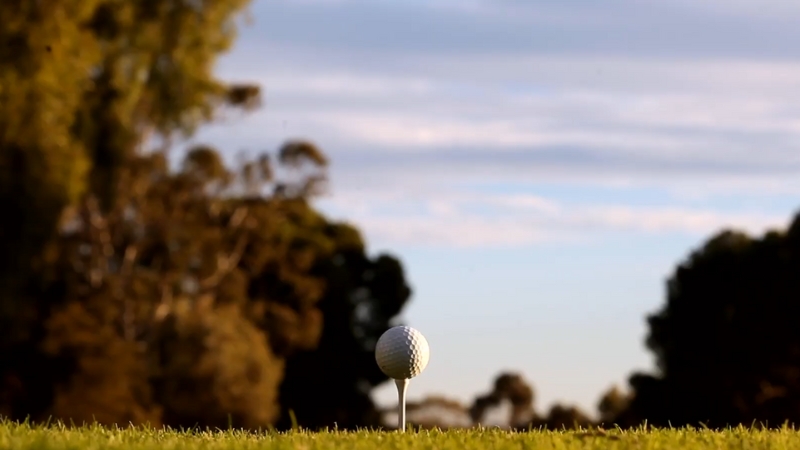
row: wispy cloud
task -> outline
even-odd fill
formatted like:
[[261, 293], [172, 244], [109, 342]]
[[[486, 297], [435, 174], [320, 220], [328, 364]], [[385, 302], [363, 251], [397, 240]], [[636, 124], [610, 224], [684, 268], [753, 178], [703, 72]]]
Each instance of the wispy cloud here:
[[427, 198], [403, 192], [365, 194], [351, 191], [322, 202], [323, 206], [335, 216], [354, 221], [365, 230], [370, 240], [392, 245], [412, 245], [456, 247], [518, 246], [545, 243], [581, 242], [600, 238], [609, 233], [631, 232], [638, 233], [680, 233], [700, 236], [718, 231], [722, 228], [731, 228], [759, 234], [769, 229], [785, 227], [786, 218], [782, 215], [753, 212], [718, 212], [695, 208], [667, 206], [656, 207], [603, 204], [566, 204], [537, 196], [516, 194], [500, 195], [444, 193]]
[[[710, 2], [612, 0], [538, 3], [518, 0], [406, 1], [320, 0], [257, 2], [256, 7], [261, 24], [245, 31], [239, 49], [219, 68], [223, 76], [260, 82], [267, 90], [264, 110], [238, 123], [212, 128], [198, 137], [236, 150], [274, 148], [287, 138], [303, 137], [317, 142], [332, 158], [333, 197], [320, 203], [325, 209], [356, 222], [371, 236], [386, 242], [466, 246], [516, 245], [578, 239], [609, 232], [703, 234], [728, 225], [756, 231], [785, 222], [787, 211], [756, 204], [714, 204], [718, 196], [762, 197], [800, 193], [800, 50], [789, 43], [800, 40], [800, 29], [785, 18], [800, 10], [788, 2]], [[653, 188], [669, 194], [670, 201], [656, 205], [628, 205], [612, 196], [592, 203], [541, 196], [537, 190], [544, 182], [575, 186], [587, 193], [601, 186], [615, 186], [626, 192]], [[526, 194], [489, 194], [473, 188], [482, 183], [525, 185]]]
[[791, 19], [798, 7], [778, 0], [759, 2], [733, 1], [689, 2], [685, 0], [655, 1], [626, 0], [547, 2], [481, 0], [463, 1], [306, 1], [275, 0], [255, 4], [255, 12], [270, 23], [251, 32], [270, 44], [290, 44], [328, 50], [337, 49], [384, 52], [397, 56], [412, 54], [472, 54], [476, 52], [604, 54], [651, 56], [685, 56], [708, 57], [740, 55], [756, 58], [798, 56], [798, 49], [786, 43], [797, 42], [800, 32]]
[[[577, 58], [542, 58], [535, 65], [523, 59], [498, 63], [492, 55], [465, 60], [461, 58], [412, 65], [401, 76], [367, 70], [360, 72], [325, 65], [305, 76], [299, 66], [294, 72], [285, 67], [260, 78], [267, 90], [267, 108], [235, 129], [218, 129], [219, 134], [231, 135], [240, 147], [262, 145], [265, 140], [301, 135], [318, 141], [342, 166], [348, 165], [355, 170], [377, 170], [415, 166], [450, 166], [465, 171], [507, 171], [510, 177], [528, 170], [531, 178], [542, 172], [591, 177], [636, 178], [639, 174], [667, 173], [676, 181], [683, 175], [703, 178], [705, 183], [728, 182], [730, 177], [795, 178], [800, 171], [800, 78], [800, 64], [723, 61], [713, 64], [701, 61], [653, 61], [632, 59], [612, 61], [594, 86], [574, 74], [593, 73], [604, 66], [600, 60]], [[515, 79], [528, 70], [529, 79], [525, 82]], [[499, 64], [502, 68], [491, 72], [485, 68]], [[473, 80], [458, 78], [469, 73]]]

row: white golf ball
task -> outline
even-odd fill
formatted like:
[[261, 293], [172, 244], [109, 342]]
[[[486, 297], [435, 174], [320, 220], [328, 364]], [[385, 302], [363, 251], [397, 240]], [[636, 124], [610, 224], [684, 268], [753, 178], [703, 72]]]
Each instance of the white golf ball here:
[[429, 362], [430, 352], [428, 343], [424, 336], [416, 329], [406, 326], [397, 326], [386, 331], [378, 340], [375, 351], [376, 362], [385, 375], [393, 379], [400, 380], [408, 379], [418, 376], [425, 368]]

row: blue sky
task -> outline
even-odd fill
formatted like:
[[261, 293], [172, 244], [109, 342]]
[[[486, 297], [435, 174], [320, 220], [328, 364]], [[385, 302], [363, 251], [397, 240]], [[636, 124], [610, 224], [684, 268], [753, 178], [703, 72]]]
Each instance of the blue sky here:
[[[657, 309], [664, 299], [664, 281], [675, 265], [712, 233], [726, 226], [757, 233], [785, 225], [797, 208], [800, 185], [800, 31], [800, 3], [777, 0], [609, 0], [605, 1], [419, 0], [256, 0], [251, 11], [254, 22], [242, 29], [235, 49], [221, 61], [218, 71], [226, 80], [259, 82], [265, 89], [265, 107], [255, 114], [207, 128], [196, 137], [234, 152], [276, 149], [285, 139], [306, 138], [318, 144], [332, 159], [332, 191], [317, 205], [333, 218], [354, 222], [362, 229], [372, 252], [389, 251], [403, 260], [415, 295], [402, 318], [428, 336], [433, 351], [430, 366], [410, 387], [411, 399], [438, 392], [465, 401], [487, 389], [499, 370], [518, 370], [535, 385], [540, 413], [556, 401], [572, 402], [592, 411], [600, 393], [615, 383], [622, 385], [632, 370], [652, 368], [652, 359], [643, 346], [645, 315]], [[386, 384], [375, 393], [381, 404], [395, 401], [394, 385]]]

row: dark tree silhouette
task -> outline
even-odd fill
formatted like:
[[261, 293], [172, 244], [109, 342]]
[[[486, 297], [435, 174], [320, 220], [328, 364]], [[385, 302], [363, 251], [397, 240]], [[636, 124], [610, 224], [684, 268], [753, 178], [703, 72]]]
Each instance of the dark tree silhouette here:
[[[469, 427], [472, 423], [468, 409], [461, 402], [438, 395], [430, 395], [417, 402], [407, 402], [407, 423], [419, 429], [440, 429], [463, 428]], [[385, 420], [389, 418], [385, 428], [390, 429], [395, 429], [397, 410], [393, 407], [382, 412]]]
[[655, 355], [658, 374], [636, 374], [629, 379], [635, 395], [629, 407], [618, 420], [631, 426], [645, 419], [652, 425], [696, 425], [702, 423], [711, 427], [758, 423], [777, 427], [785, 422], [800, 423], [800, 325], [800, 216], [783, 232], [771, 231], [758, 240], [734, 231], [725, 231], [714, 236], [677, 268], [667, 284], [667, 302], [661, 310], [647, 319], [650, 330], [646, 343]]
[[595, 424], [590, 417], [578, 408], [573, 406], [557, 405], [553, 405], [546, 416], [532, 421], [529, 427], [533, 429], [542, 429], [557, 430], [583, 428], [587, 428]]
[[558, 405], [552, 406], [547, 415], [541, 416], [536, 414], [534, 406], [534, 389], [520, 374], [512, 373], [501, 373], [495, 380], [492, 392], [477, 396], [469, 410], [473, 425], [480, 425], [487, 411], [506, 402], [511, 406], [511, 411], [508, 424], [510, 428], [519, 430], [534, 429], [569, 429], [577, 427], [587, 427], [594, 424], [589, 416], [576, 407]]
[[486, 412], [489, 408], [498, 406], [505, 401], [511, 405], [511, 413], [508, 424], [512, 427], [523, 426], [528, 423], [535, 417], [534, 406], [534, 390], [524, 379], [520, 374], [512, 373], [501, 373], [494, 381], [493, 390], [487, 394], [476, 397], [469, 411], [474, 424], [480, 424]]
[[315, 349], [294, 354], [287, 360], [286, 379], [281, 388], [281, 403], [285, 413], [279, 427], [291, 427], [289, 410], [294, 410], [298, 422], [305, 427], [314, 428], [329, 426], [334, 423], [341, 429], [381, 425], [380, 416], [371, 399], [370, 392], [375, 386], [387, 380], [374, 361], [374, 350], [378, 337], [390, 327], [392, 319], [398, 314], [410, 296], [410, 288], [406, 283], [401, 265], [395, 258], [385, 255], [369, 259], [358, 232], [350, 226], [326, 224], [321, 231], [331, 240], [330, 252], [319, 259], [311, 271], [325, 279], [326, 289], [318, 304], [323, 317], [322, 334], [319, 344]]
[[630, 395], [622, 392], [617, 386], [614, 386], [603, 394], [597, 405], [600, 420], [599, 423], [607, 426], [616, 424], [614, 423], [619, 417], [628, 407], [630, 403]]

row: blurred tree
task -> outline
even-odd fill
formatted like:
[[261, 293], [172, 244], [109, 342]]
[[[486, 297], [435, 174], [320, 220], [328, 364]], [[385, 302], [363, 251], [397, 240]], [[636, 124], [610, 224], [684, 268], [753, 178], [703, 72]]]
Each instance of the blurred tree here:
[[160, 332], [160, 346], [158, 354], [162, 368], [155, 381], [157, 395], [164, 408], [164, 421], [173, 426], [191, 427], [196, 426], [223, 428], [230, 426], [254, 429], [269, 427], [278, 416], [277, 391], [282, 375], [282, 360], [275, 356], [263, 334], [241, 313], [241, 309], [232, 304], [214, 305], [209, 297], [194, 306], [183, 300], [163, 321]]
[[[384, 380], [371, 354], [375, 341], [411, 295], [399, 261], [389, 256], [368, 257], [356, 228], [328, 221], [312, 208], [309, 200], [325, 190], [327, 157], [314, 145], [304, 141], [289, 141], [277, 154], [278, 167], [264, 154], [231, 171], [214, 148], [195, 146], [177, 170], [170, 170], [167, 155], [175, 138], [183, 138], [230, 110], [249, 110], [259, 105], [258, 86], [224, 84], [213, 75], [214, 62], [233, 42], [236, 18], [250, 0], [145, 0], [56, 0], [42, 3], [13, 0], [0, 5], [0, 199], [5, 214], [0, 221], [0, 237], [6, 250], [0, 259], [0, 411], [11, 418], [52, 416], [81, 421], [93, 416], [104, 423], [151, 422], [210, 425], [264, 426], [277, 418], [281, 396], [284, 426], [291, 408], [306, 427], [326, 426], [338, 421], [343, 428], [376, 423], [377, 414], [369, 396], [370, 389]], [[338, 384], [335, 392], [319, 389], [326, 379]]]
[[[317, 305], [324, 323], [320, 322], [322, 334], [318, 345], [305, 346], [305, 350], [291, 355], [287, 361], [286, 379], [281, 388], [281, 403], [285, 413], [279, 427], [285, 428], [291, 426], [288, 411], [293, 410], [299, 423], [308, 428], [319, 428], [334, 424], [343, 429], [381, 425], [380, 416], [370, 396], [371, 389], [388, 379], [379, 369], [374, 358], [374, 347], [380, 335], [393, 325], [392, 320], [400, 311], [410, 296], [410, 288], [406, 283], [402, 267], [399, 261], [391, 256], [380, 255], [375, 258], [368, 257], [359, 233], [353, 227], [342, 224], [333, 224], [317, 219], [316, 233], [325, 240], [324, 250], [313, 260], [311, 272], [325, 281], [325, 290]], [[269, 278], [263, 278], [264, 283], [270, 283]]]
[[560, 405], [553, 405], [545, 417], [534, 419], [531, 423], [529, 427], [533, 429], [542, 429], [557, 430], [570, 429], [587, 428], [593, 426], [594, 424], [590, 417], [585, 413], [576, 407]]
[[[162, 152], [132, 159], [120, 173], [120, 188], [109, 210], [104, 212], [92, 195], [66, 213], [59, 237], [46, 248], [41, 297], [57, 309], [47, 322], [42, 347], [51, 359], [44, 368], [54, 375], [29, 381], [30, 392], [53, 391], [52, 408], [35, 410], [29, 400], [19, 402], [12, 416], [32, 415], [35, 420], [49, 415], [66, 420], [97, 420], [106, 423], [151, 422], [183, 425], [264, 427], [277, 417], [277, 391], [282, 375], [283, 361], [274, 355], [264, 332], [244, 316], [248, 278], [240, 261], [250, 234], [275, 235], [278, 214], [259, 224], [241, 203], [237, 204], [221, 195], [237, 177], [225, 169], [214, 149], [199, 147], [189, 151], [180, 172], [170, 172]], [[270, 200], [262, 198], [259, 203], [266, 206]], [[272, 258], [284, 257], [273, 252]]]
[[[51, 376], [31, 381], [31, 393], [52, 391], [59, 408], [45, 408], [51, 402], [42, 394], [41, 410], [32, 411], [29, 396], [14, 409], [15, 416], [52, 414], [57, 418], [96, 417], [107, 423], [126, 421], [179, 425], [265, 427], [277, 419], [279, 387], [285, 422], [291, 408], [304, 426], [329, 426], [340, 419], [344, 428], [377, 424], [379, 415], [369, 396], [370, 389], [383, 379], [371, 354], [374, 342], [410, 295], [399, 262], [386, 256], [368, 259], [356, 228], [329, 222], [309, 205], [309, 179], [324, 180], [324, 170], [304, 169], [310, 178], [295, 177], [295, 181], [275, 179], [266, 154], [244, 164], [237, 173], [228, 170], [213, 147], [199, 146], [190, 150], [178, 172], [168, 170], [164, 153], [154, 153], [131, 160], [120, 172], [120, 187], [111, 208], [104, 212], [92, 195], [65, 214], [59, 236], [47, 249], [41, 297], [65, 311], [52, 317], [60, 326], [45, 328], [46, 353]], [[96, 400], [77, 410], [67, 400], [84, 394]], [[95, 386], [107, 386], [108, 392], [94, 394]], [[106, 348], [96, 346], [119, 341], [121, 346]], [[134, 413], [117, 404], [122, 397]], [[338, 389], [325, 390], [332, 378]], [[117, 367], [103, 367], [102, 357]], [[80, 380], [95, 379], [94, 386]], [[298, 167], [282, 167], [288, 173]]]
[[491, 409], [506, 403], [511, 406], [511, 410], [508, 425], [511, 429], [524, 430], [530, 428], [537, 428], [558, 429], [589, 426], [594, 424], [588, 416], [577, 408], [560, 405], [554, 405], [546, 416], [538, 416], [535, 411], [534, 404], [534, 390], [523, 378], [520, 374], [512, 373], [502, 373], [496, 377], [492, 391], [486, 394], [478, 396], [469, 410], [473, 425], [481, 424], [487, 412]]
[[[0, 151], [0, 237], [4, 250], [0, 256], [0, 393], [13, 406], [24, 400], [28, 411], [44, 412], [52, 394], [49, 389], [59, 371], [43, 370], [56, 364], [55, 357], [39, 351], [51, 307], [40, 283], [41, 272], [48, 263], [41, 251], [56, 235], [58, 222], [64, 208], [77, 203], [87, 191], [99, 197], [101, 209], [111, 208], [122, 170], [136, 152], [161, 140], [168, 143], [174, 134], [187, 135], [229, 105], [246, 108], [257, 105], [258, 89], [252, 86], [225, 86], [212, 72], [214, 60], [232, 44], [235, 32], [234, 20], [250, 0], [214, 0], [200, 3], [188, 0], [151, 0], [133, 3], [122, 0], [57, 0], [42, 2], [11, 0], [0, 3]], [[3, 409], [16, 411], [20, 408], [5, 405]]]
[[[120, 313], [114, 319], [122, 336], [141, 345], [143, 358], [148, 359], [157, 398], [163, 403], [165, 424], [227, 426], [229, 414], [236, 426], [255, 427], [269, 425], [278, 416], [277, 391], [283, 375], [284, 357], [299, 348], [312, 348], [320, 338], [321, 318], [316, 306], [325, 285], [308, 270], [306, 241], [316, 239], [313, 228], [290, 220], [302, 198], [276, 199], [255, 194], [243, 198], [225, 194], [245, 182], [258, 193], [272, 181], [270, 170], [253, 173], [252, 162], [246, 163], [238, 174], [227, 170], [215, 149], [201, 145], [189, 151], [179, 172], [170, 172], [161, 153], [131, 161], [121, 173], [121, 181], [127, 188], [119, 190], [113, 208], [105, 214], [90, 197], [85, 204], [83, 217], [73, 219], [70, 236], [84, 239], [69, 252], [73, 267], [81, 268], [87, 291], [109, 285], [109, 297], [118, 299]], [[96, 261], [80, 265], [81, 247], [95, 249]], [[78, 298], [78, 287], [60, 292], [65, 302]]]
[[712, 427], [740, 424], [765, 423], [774, 427], [785, 422], [800, 423], [800, 329], [797, 325], [800, 307], [800, 221], [799, 215], [786, 232], [770, 232], [758, 240], [741, 233], [726, 231], [717, 234], [679, 266], [667, 283], [667, 301], [662, 310], [648, 318], [650, 330], [646, 344], [655, 353], [658, 375], [636, 374], [629, 380], [635, 394], [630, 407], [621, 416], [620, 420], [633, 425], [645, 419], [653, 425], [705, 424]]
[[613, 425], [617, 419], [627, 408], [630, 402], [630, 396], [624, 393], [615, 385], [606, 392], [601, 398], [597, 405], [601, 425], [602, 424], [609, 425]]
[[[439, 429], [462, 428], [469, 427], [472, 423], [468, 410], [461, 402], [441, 396], [428, 396], [418, 402], [408, 402], [407, 407], [407, 417], [408, 423], [417, 426], [422, 429]], [[396, 423], [396, 407], [384, 412], [394, 417], [389, 422], [390, 426], [394, 427]]]
[[64, 383], [56, 386], [52, 405], [47, 415], [57, 418], [70, 420], [77, 424], [97, 422], [106, 425], [131, 423], [137, 425], [147, 423], [154, 426], [161, 425], [161, 407], [154, 401], [148, 379], [148, 368], [141, 358], [134, 343], [124, 340], [115, 330], [113, 317], [102, 317], [111, 310], [102, 304], [103, 299], [97, 297], [85, 302], [71, 302], [51, 315], [46, 325], [48, 333], [43, 345], [44, 351], [52, 355], [72, 356], [63, 359], [71, 363], [71, 373]]
[[90, 161], [81, 143], [73, 137], [70, 129], [81, 106], [83, 93], [90, 81], [86, 75], [99, 63], [101, 50], [82, 24], [89, 20], [99, 0], [55, 0], [47, 3], [18, 0], [10, 0], [0, 3], [0, 20], [3, 24], [0, 34], [0, 203], [3, 213], [0, 223], [0, 237], [5, 244], [0, 259], [0, 328], [4, 330], [2, 340], [5, 344], [11, 339], [24, 339], [26, 330], [13, 326], [24, 318], [19, 312], [25, 302], [17, 297], [28, 279], [33, 257], [52, 234], [62, 207], [78, 199], [84, 188], [84, 177], [90, 167]]
[[534, 390], [523, 378], [520, 374], [512, 373], [502, 373], [495, 378], [493, 389], [490, 393], [476, 397], [469, 411], [474, 424], [480, 424], [489, 408], [498, 406], [503, 402], [508, 402], [511, 406], [511, 411], [509, 419], [509, 427], [522, 427], [535, 419], [534, 402]]

